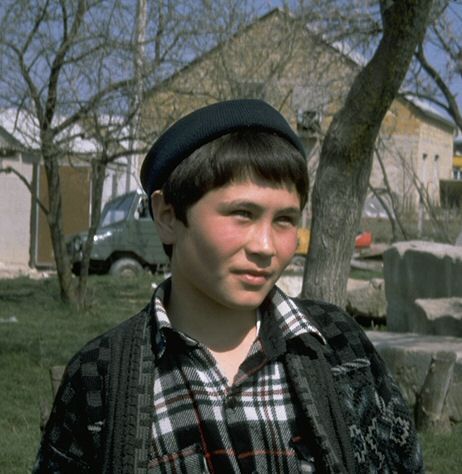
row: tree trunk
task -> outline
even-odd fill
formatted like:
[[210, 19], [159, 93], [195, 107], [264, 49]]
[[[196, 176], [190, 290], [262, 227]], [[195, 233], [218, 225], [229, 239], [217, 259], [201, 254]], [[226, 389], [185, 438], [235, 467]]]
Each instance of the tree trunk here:
[[312, 223], [310, 247], [305, 267], [302, 296], [323, 300], [344, 306], [346, 299], [346, 288], [354, 246], [355, 236], [360, 224], [361, 213], [367, 190], [372, 164], [374, 146], [381, 123], [403, 80], [416, 47], [423, 40], [432, 0], [401, 0], [397, 1], [381, 2], [382, 10], [383, 36], [373, 57], [355, 79], [344, 105], [334, 117], [323, 144], [312, 197]]
[[59, 166], [58, 159], [52, 150], [51, 146], [43, 145], [42, 150], [44, 151], [43, 158], [46, 172], [49, 201], [49, 206], [47, 218], [55, 260], [57, 273], [60, 286], [61, 298], [64, 302], [71, 303], [76, 303], [76, 288], [71, 269], [69, 256], [66, 248], [64, 231], [63, 227], [62, 202], [60, 187]]
[[100, 221], [102, 197], [104, 183], [107, 163], [105, 159], [92, 161], [92, 189], [91, 212], [91, 219], [90, 226], [88, 230], [87, 239], [84, 243], [82, 260], [80, 269], [78, 293], [79, 305], [80, 308], [85, 308], [87, 304], [87, 290], [89, 270], [90, 260], [95, 236], [98, 225]]
[[448, 432], [452, 430], [446, 408], [446, 398], [451, 385], [456, 357], [456, 353], [442, 352], [438, 352], [433, 356], [421, 391], [417, 399], [416, 408], [416, 422], [417, 428], [421, 431], [427, 431]]

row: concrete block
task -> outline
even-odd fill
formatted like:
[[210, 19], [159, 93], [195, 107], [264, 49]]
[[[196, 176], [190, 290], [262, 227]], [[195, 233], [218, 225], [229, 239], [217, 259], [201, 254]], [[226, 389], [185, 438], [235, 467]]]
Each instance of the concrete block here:
[[385, 290], [387, 302], [387, 327], [390, 331], [401, 332], [416, 332], [416, 300], [452, 297], [462, 297], [462, 247], [431, 242], [411, 241], [395, 243], [384, 254], [384, 268]]
[[451, 379], [445, 402], [444, 411], [451, 422], [456, 423], [462, 422], [462, 339], [457, 337], [424, 335], [409, 333], [395, 333], [386, 331], [367, 331], [368, 336], [384, 360], [401, 390], [410, 407], [414, 409], [418, 398], [422, 393], [426, 377], [430, 369], [430, 365], [435, 355], [442, 352], [455, 354], [455, 361]]
[[425, 334], [444, 335], [458, 337], [462, 337], [462, 298], [455, 297], [451, 298], [423, 299], [416, 299], [415, 303], [414, 332]]

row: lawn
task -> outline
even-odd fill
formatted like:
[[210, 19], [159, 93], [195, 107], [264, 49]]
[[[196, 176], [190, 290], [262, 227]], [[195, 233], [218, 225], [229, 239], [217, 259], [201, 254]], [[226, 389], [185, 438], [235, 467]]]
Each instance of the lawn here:
[[[40, 436], [39, 427], [41, 402], [51, 404], [51, 393], [48, 369], [54, 365], [64, 364], [85, 342], [140, 310], [147, 303], [152, 292], [152, 276], [146, 275], [136, 279], [117, 280], [108, 276], [90, 278], [90, 309], [82, 314], [60, 303], [56, 279], [34, 280], [25, 277], [9, 280], [0, 280], [0, 410], [0, 473], [16, 474], [29, 472], [34, 459]], [[427, 472], [436, 473], [455, 473], [460, 467], [460, 447], [462, 443], [462, 425], [450, 435], [422, 436]]]
[[150, 297], [152, 277], [145, 276], [135, 279], [119, 280], [108, 277], [93, 277], [90, 281], [90, 309], [84, 313], [79, 313], [60, 302], [56, 279], [36, 281], [24, 277], [11, 280], [0, 280], [0, 413], [0, 472], [9, 474], [29, 472], [39, 443], [40, 403], [51, 403], [49, 367], [65, 363], [85, 342], [132, 315], [145, 306]]

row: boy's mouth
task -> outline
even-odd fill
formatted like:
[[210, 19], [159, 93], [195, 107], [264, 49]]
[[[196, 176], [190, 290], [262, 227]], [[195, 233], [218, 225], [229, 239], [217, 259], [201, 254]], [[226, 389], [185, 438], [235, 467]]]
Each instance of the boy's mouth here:
[[264, 270], [246, 269], [241, 269], [243, 270], [238, 270], [234, 272], [243, 282], [253, 286], [261, 286], [267, 283], [272, 277], [273, 273]]

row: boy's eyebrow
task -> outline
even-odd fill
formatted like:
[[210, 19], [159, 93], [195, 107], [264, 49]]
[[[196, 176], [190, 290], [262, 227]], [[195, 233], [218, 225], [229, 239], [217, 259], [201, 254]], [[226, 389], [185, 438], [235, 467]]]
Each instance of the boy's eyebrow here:
[[[264, 207], [252, 201], [244, 199], [234, 199], [236, 200], [225, 201], [220, 204], [224, 207], [241, 206], [251, 209], [259, 210]], [[278, 209], [278, 213], [292, 213], [298, 215], [302, 214], [300, 208], [296, 206], [283, 207], [285, 208]]]

